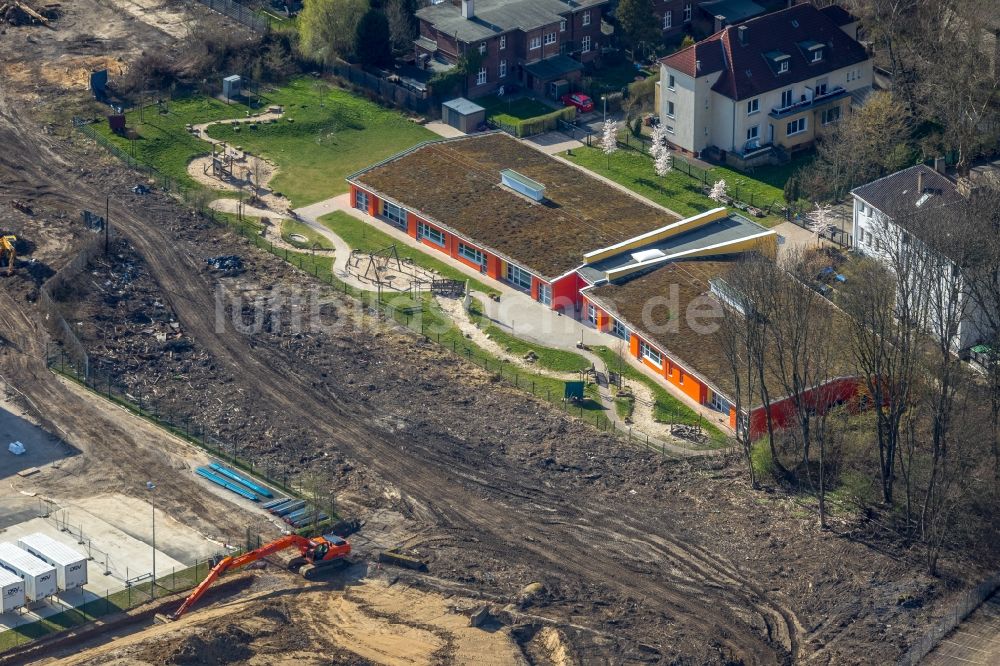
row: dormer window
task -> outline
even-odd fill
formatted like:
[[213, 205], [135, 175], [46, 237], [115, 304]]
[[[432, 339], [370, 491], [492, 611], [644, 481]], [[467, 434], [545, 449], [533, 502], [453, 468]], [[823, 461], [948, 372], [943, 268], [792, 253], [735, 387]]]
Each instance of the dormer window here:
[[778, 51], [771, 51], [764, 54], [764, 57], [775, 74], [787, 73], [789, 71], [791, 59], [789, 55]]
[[823, 49], [819, 48], [812, 52], [812, 56], [811, 61], [814, 62], [820, 62], [823, 58]]
[[809, 41], [800, 42], [798, 45], [806, 57], [807, 61], [811, 63], [822, 62], [824, 55], [824, 44], [813, 40], [807, 40]]

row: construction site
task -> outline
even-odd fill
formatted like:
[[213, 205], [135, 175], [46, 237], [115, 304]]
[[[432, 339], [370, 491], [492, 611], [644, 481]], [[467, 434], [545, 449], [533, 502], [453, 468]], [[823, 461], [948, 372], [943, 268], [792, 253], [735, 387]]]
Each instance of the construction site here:
[[[86, 561], [86, 584], [65, 584], [0, 615], [0, 664], [691, 664], [894, 663], [986, 568], [973, 559], [950, 559], [941, 578], [928, 577], [918, 556], [885, 539], [870, 518], [845, 506], [830, 517], [831, 529], [818, 533], [813, 507], [777, 487], [748, 495], [738, 459], [725, 451], [680, 458], [629, 443], [506, 383], [425, 336], [396, 323], [228, 227], [205, 216], [73, 129], [73, 115], [103, 115], [86, 86], [91, 70], [127, 68], [145, 50], [180, 61], [188, 48], [186, 27], [206, 20], [243, 30], [198, 2], [86, 0], [58, 5], [0, 0], [0, 218], [5, 261], [0, 278], [0, 542], [17, 544], [38, 533]], [[371, 289], [417, 296], [432, 289], [460, 293], [463, 286], [401, 259], [394, 246], [351, 256], [348, 272]], [[213, 149], [201, 173], [261, 184], [238, 155]], [[227, 321], [262, 322], [239, 333]]]

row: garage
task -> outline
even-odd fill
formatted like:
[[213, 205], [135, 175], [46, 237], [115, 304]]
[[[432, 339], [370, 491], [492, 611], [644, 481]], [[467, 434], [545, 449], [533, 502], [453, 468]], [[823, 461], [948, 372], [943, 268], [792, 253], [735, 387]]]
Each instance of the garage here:
[[461, 97], [447, 101], [442, 104], [442, 118], [444, 123], [467, 134], [476, 131], [485, 121], [486, 110], [482, 107], [465, 98]]

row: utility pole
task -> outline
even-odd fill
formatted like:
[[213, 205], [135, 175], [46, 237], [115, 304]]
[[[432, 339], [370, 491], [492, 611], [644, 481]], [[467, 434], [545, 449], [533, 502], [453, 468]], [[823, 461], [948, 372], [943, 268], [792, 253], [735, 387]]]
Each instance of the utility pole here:
[[109, 252], [109, 234], [110, 218], [109, 214], [110, 206], [110, 194], [106, 194], [106, 213], [104, 221], [105, 239], [105, 245], [104, 252], [106, 256]]
[[[152, 511], [152, 569], [151, 592], [151, 597], [155, 599], [156, 572], [155, 561], [156, 552], [155, 535], [155, 507], [151, 503]], [[150, 481], [146, 481], [146, 488], [151, 491], [155, 489], [156, 485]]]

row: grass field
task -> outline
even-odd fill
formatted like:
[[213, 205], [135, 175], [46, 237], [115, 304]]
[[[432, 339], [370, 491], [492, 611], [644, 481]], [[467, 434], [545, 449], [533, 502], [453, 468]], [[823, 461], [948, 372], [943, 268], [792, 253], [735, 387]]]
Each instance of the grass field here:
[[[262, 123], [255, 130], [246, 125], [235, 128], [228, 124], [209, 127], [209, 135], [262, 155], [279, 166], [279, 172], [271, 183], [272, 188], [288, 196], [297, 208], [347, 191], [346, 175], [425, 140], [437, 138], [432, 132], [412, 122], [399, 112], [388, 110], [327, 83], [309, 78], [299, 78], [263, 95], [263, 105], [283, 105], [286, 117], [274, 123]], [[188, 134], [185, 125], [247, 116], [248, 107], [204, 97], [168, 101], [165, 114], [154, 107], [147, 107], [143, 114], [144, 122], [139, 124], [138, 111], [129, 112], [127, 119], [129, 127], [135, 128], [141, 138], [134, 141], [135, 157], [156, 167], [166, 174], [188, 186], [195, 184], [186, 174], [187, 163], [196, 156], [210, 152], [209, 144]], [[113, 136], [105, 125], [101, 130], [122, 149], [130, 151], [129, 139]]]
[[[693, 177], [688, 175], [686, 166], [679, 164], [664, 179], [655, 175], [652, 158], [636, 149], [621, 148], [611, 156], [609, 169], [607, 156], [597, 147], [585, 147], [573, 150], [572, 154], [564, 153], [563, 157], [610, 179], [686, 217], [717, 207], [717, 203], [704, 194], [703, 186], [724, 178], [730, 195], [762, 207], [775, 203], [775, 207], [784, 205], [783, 192], [784, 183], [794, 170], [802, 166], [809, 158], [800, 159], [783, 166], [757, 168], [752, 176], [725, 167], [713, 166], [704, 175], [700, 169], [692, 168]], [[779, 215], [773, 214], [755, 220], [767, 227], [784, 221]]]
[[[281, 228], [281, 236], [283, 240], [296, 247], [303, 249], [310, 250], [314, 248], [328, 250], [334, 249], [333, 244], [325, 237], [318, 233], [308, 226], [303, 223], [296, 220], [283, 220]], [[303, 237], [307, 240], [303, 241], [292, 238], [293, 233]]]
[[655, 402], [653, 410], [654, 419], [661, 422], [673, 424], [700, 425], [707, 434], [710, 441], [709, 448], [717, 448], [729, 445], [728, 438], [723, 431], [672, 395], [668, 390], [657, 381], [627, 363], [623, 364], [616, 352], [606, 347], [595, 347], [590, 350], [607, 363], [608, 368], [616, 371], [620, 369], [623, 378], [642, 383], [651, 390]]
[[489, 98], [477, 100], [487, 111], [487, 118], [501, 124], [513, 125], [518, 121], [532, 118], [552, 112], [554, 108], [529, 98], [523, 98], [511, 100], [493, 96]]
[[343, 239], [351, 248], [370, 252], [384, 249], [394, 244], [401, 259], [408, 259], [418, 266], [435, 271], [446, 278], [464, 281], [468, 280], [472, 289], [489, 294], [499, 293], [497, 290], [469, 277], [458, 269], [417, 249], [401, 243], [391, 236], [341, 211], [336, 211], [320, 218], [320, 222]]
[[580, 355], [573, 352], [548, 347], [527, 342], [503, 330], [484, 315], [483, 303], [473, 298], [470, 310], [470, 316], [497, 344], [506, 349], [513, 355], [522, 357], [531, 352], [537, 356], [537, 365], [550, 371], [567, 373], [578, 372], [588, 369], [591, 365], [590, 361]]

